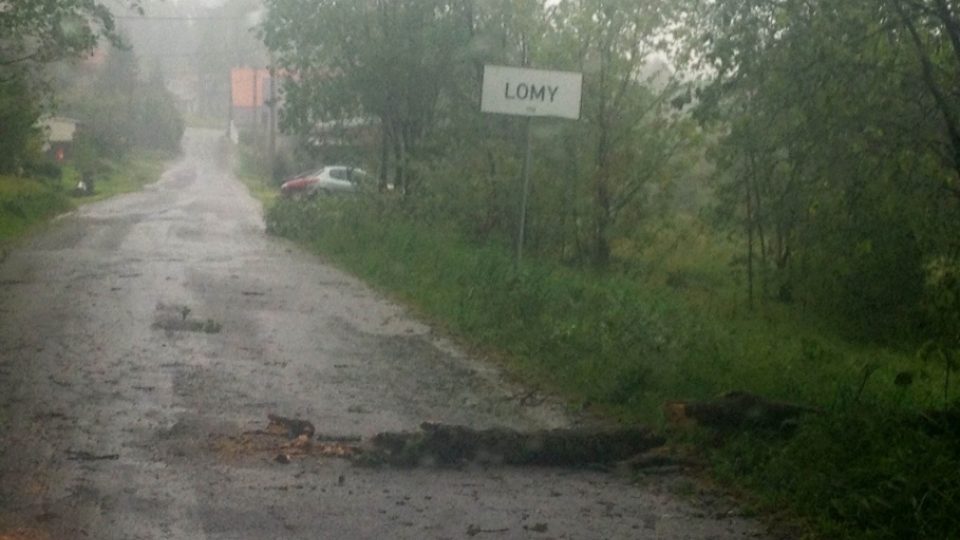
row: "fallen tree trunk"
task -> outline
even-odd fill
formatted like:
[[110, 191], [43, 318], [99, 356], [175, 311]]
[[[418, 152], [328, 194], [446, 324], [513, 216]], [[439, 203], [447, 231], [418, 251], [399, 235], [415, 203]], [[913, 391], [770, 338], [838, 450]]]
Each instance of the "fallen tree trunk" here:
[[374, 436], [357, 457], [357, 463], [372, 464], [382, 463], [403, 466], [413, 466], [422, 464], [455, 465], [470, 462], [493, 464], [562, 466], [575, 466], [610, 463], [626, 459], [663, 444], [666, 440], [644, 427], [563, 429], [522, 432], [500, 428], [477, 430], [463, 426], [431, 423], [424, 423], [418, 432], [382, 433]]
[[814, 407], [788, 402], [770, 400], [745, 392], [736, 391], [727, 393], [713, 400], [703, 401], [671, 401], [666, 403], [664, 407], [665, 416], [669, 423], [678, 426], [694, 423], [720, 430], [767, 429], [780, 429], [789, 428], [799, 416], [806, 414], [821, 414], [822, 410]]
[[455, 466], [467, 463], [519, 465], [564, 466], [568, 467], [610, 464], [632, 458], [664, 444], [666, 440], [645, 427], [573, 428], [521, 432], [506, 428], [475, 429], [464, 426], [424, 422], [417, 432], [384, 432], [362, 441], [357, 437], [318, 435], [314, 441], [315, 429], [311, 422], [269, 414], [267, 429], [244, 432], [238, 437], [216, 437], [213, 448], [225, 456], [236, 457], [248, 454], [275, 453], [275, 461], [285, 464], [295, 457], [317, 456], [346, 458], [358, 465], [376, 465], [413, 466], [424, 465]]

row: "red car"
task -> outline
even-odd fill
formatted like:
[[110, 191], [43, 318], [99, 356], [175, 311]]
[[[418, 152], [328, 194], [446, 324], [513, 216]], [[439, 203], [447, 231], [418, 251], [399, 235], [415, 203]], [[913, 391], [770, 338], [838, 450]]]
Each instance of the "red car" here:
[[359, 168], [343, 165], [324, 166], [317, 170], [297, 175], [288, 180], [281, 185], [281, 193], [288, 196], [301, 195], [311, 195], [319, 193], [352, 192], [356, 191], [361, 183], [368, 183], [368, 175]]
[[311, 185], [316, 183], [316, 178], [309, 176], [313, 173], [306, 173], [293, 177], [282, 184], [280, 190], [283, 195], [290, 196], [308, 192]]

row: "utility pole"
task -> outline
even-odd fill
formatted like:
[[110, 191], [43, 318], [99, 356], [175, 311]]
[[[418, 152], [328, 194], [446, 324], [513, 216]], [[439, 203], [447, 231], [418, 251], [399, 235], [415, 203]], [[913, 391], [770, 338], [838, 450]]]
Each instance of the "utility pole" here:
[[530, 186], [530, 172], [531, 144], [530, 131], [531, 119], [529, 116], [524, 118], [524, 133], [525, 145], [524, 158], [522, 164], [522, 184], [521, 203], [516, 252], [515, 266], [519, 268], [520, 263], [522, 262], [524, 242], [526, 234], [526, 227], [527, 209]]
[[[521, 205], [519, 219], [518, 235], [516, 245], [515, 269], [519, 270], [520, 265], [522, 261], [524, 242], [526, 233], [527, 204], [529, 188], [529, 174], [531, 149], [530, 132], [530, 117], [525, 117], [523, 124], [525, 150], [522, 165]], [[529, 66], [529, 54], [527, 37], [524, 32], [521, 36], [522, 57], [521, 64], [524, 68]]]
[[269, 74], [269, 129], [269, 168], [271, 181], [275, 178], [276, 174], [276, 83], [276, 72], [273, 54], [271, 51], [270, 55]]
[[227, 108], [227, 123], [226, 132], [228, 139], [232, 140], [233, 134], [234, 114], [233, 116], [234, 105], [233, 82], [233, 69], [228, 67], [227, 74], [228, 99]]
[[485, 65], [481, 93], [481, 112], [526, 116], [522, 125], [523, 133], [523, 158], [518, 229], [516, 239], [515, 267], [519, 269], [522, 262], [527, 232], [528, 206], [531, 185], [532, 138], [531, 129], [532, 117], [540, 116], [555, 117], [576, 120], [580, 118], [582, 81], [582, 73], [554, 71], [491, 65]]
[[258, 69], [254, 66], [251, 67], [252, 77], [252, 100], [251, 104], [252, 124], [255, 128], [259, 128], [260, 124], [260, 108], [258, 98]]

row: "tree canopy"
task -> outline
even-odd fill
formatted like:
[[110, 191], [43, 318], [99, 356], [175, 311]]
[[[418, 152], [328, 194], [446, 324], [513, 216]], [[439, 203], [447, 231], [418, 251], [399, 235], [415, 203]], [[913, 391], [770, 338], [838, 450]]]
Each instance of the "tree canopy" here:
[[[0, 2], [0, 127], [0, 171], [9, 171], [19, 166], [30, 145], [35, 123], [41, 112], [46, 92], [41, 68], [50, 62], [83, 55], [92, 51], [102, 39], [120, 47], [124, 44], [116, 30], [114, 18], [107, 6], [96, 0], [18, 0]], [[127, 4], [130, 9], [140, 11], [139, 3], [134, 0]]]
[[[533, 227], [541, 245], [606, 267], [610, 258], [610, 238], [618, 221], [636, 213], [640, 200], [659, 182], [688, 137], [680, 137], [686, 120], [667, 113], [670, 101], [681, 89], [671, 71], [649, 68], [663, 44], [654, 31], [667, 20], [669, 2], [646, 3], [566, 0], [550, 6], [541, 1], [493, 2], [467, 0], [356, 1], [269, 0], [261, 32], [280, 69], [293, 75], [285, 80], [282, 126], [305, 141], [320, 141], [328, 124], [351, 119], [367, 120], [381, 133], [379, 165], [382, 186], [390, 179], [404, 193], [416, 192], [419, 201], [430, 201], [438, 212], [471, 217], [486, 232], [512, 236], [516, 168], [522, 144], [516, 122], [480, 113], [478, 104], [483, 65], [488, 63], [583, 71], [586, 87], [582, 121], [565, 124], [555, 121], [537, 122], [533, 145], [548, 149], [571, 149], [563, 161], [537, 166], [537, 174], [556, 174], [558, 178], [585, 177], [589, 183], [544, 185], [534, 206], [543, 206]], [[464, 189], [477, 193], [487, 202], [478, 207]], [[434, 174], [437, 170], [462, 171], [458, 177]], [[546, 209], [560, 205], [559, 213]]]
[[[120, 45], [113, 16], [106, 5], [96, 0], [59, 0], [55, 2], [40, 0], [19, 0], [0, 4], [0, 60], [0, 66], [7, 67], [32, 63], [44, 63], [90, 52], [102, 38]], [[129, 8], [140, 10], [139, 2], [131, 2]]]
[[689, 50], [706, 74], [698, 106], [699, 118], [721, 134], [714, 160], [727, 175], [720, 188], [727, 217], [744, 222], [749, 241], [747, 261], [765, 286], [769, 281], [785, 301], [801, 290], [806, 299], [832, 306], [873, 334], [911, 326], [923, 297], [925, 266], [942, 257], [955, 261], [960, 249], [957, 237], [960, 168], [958, 111], [960, 106], [960, 36], [956, 7], [945, 0], [836, 0], [767, 2], [744, 0], [733, 2], [688, 2]]

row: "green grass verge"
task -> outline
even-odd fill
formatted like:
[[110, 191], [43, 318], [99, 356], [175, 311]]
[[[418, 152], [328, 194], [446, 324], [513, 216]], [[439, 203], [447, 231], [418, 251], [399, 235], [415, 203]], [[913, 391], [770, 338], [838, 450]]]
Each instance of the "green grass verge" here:
[[238, 179], [245, 185], [252, 196], [258, 200], [266, 207], [270, 207], [279, 195], [279, 186], [273, 185], [263, 180], [269, 176], [265, 159], [258, 157], [256, 153], [247, 148], [238, 148], [231, 146], [230, 158], [233, 164], [233, 170]]
[[121, 194], [140, 190], [145, 185], [158, 179], [171, 155], [155, 152], [138, 152], [121, 161], [108, 163], [104, 174], [97, 178], [94, 195], [74, 198], [70, 195], [80, 176], [73, 167], [65, 166], [60, 180], [42, 180], [0, 175], [0, 248], [23, 236], [34, 227], [59, 214], [69, 211], [77, 205], [90, 203]]
[[[103, 161], [103, 171], [95, 177], [95, 191], [93, 195], [73, 198], [77, 204], [87, 204], [122, 194], [129, 193], [141, 190], [144, 186], [157, 180], [162, 173], [167, 163], [173, 156], [169, 153], [158, 151], [136, 151], [129, 156], [119, 161]], [[60, 186], [61, 191], [68, 193], [72, 192], [81, 176], [73, 167], [67, 166], [63, 170]]]
[[[509, 251], [500, 246], [472, 244], [445, 227], [413, 223], [398, 212], [381, 213], [354, 199], [320, 200], [310, 202], [279, 200], [268, 210], [269, 227], [277, 233], [305, 242], [374, 284], [395, 293], [480, 346], [489, 345], [506, 353], [518, 369], [550, 384], [568, 395], [631, 419], [657, 423], [661, 404], [668, 399], [700, 399], [737, 388], [774, 398], [831, 406], [858, 391], [866, 369], [871, 375], [860, 396], [860, 401], [897, 404], [900, 408], [918, 410], [939, 404], [943, 380], [932, 366], [923, 365], [911, 355], [842, 340], [801, 315], [792, 317], [776, 306], [754, 313], [711, 305], [696, 288], [678, 290], [651, 279], [576, 270], [549, 261], [529, 260], [516, 272]], [[906, 391], [892, 382], [904, 369], [925, 373]]]
[[0, 176], [0, 248], [24, 235], [35, 225], [60, 213], [66, 212], [73, 207], [68, 196], [55, 183], [8, 176]]
[[772, 513], [788, 513], [805, 519], [813, 537], [869, 539], [943, 539], [960, 537], [960, 450], [960, 430], [941, 434], [921, 427], [915, 416], [899, 408], [872, 405], [833, 407], [824, 415], [807, 418], [790, 438], [751, 433], [741, 433], [726, 439], [712, 453], [716, 477], [748, 492], [761, 510]]
[[213, 129], [217, 129], [226, 130], [226, 119], [221, 117], [212, 117], [207, 115], [195, 114], [186, 114], [184, 117], [184, 122], [186, 126], [194, 128]]

